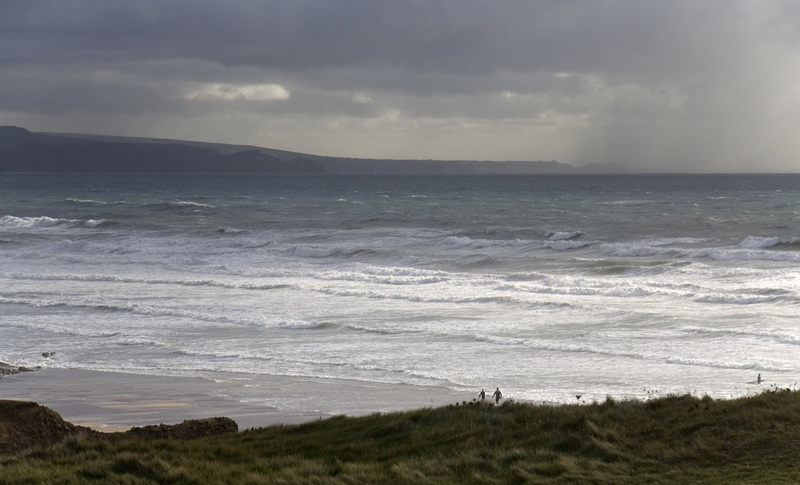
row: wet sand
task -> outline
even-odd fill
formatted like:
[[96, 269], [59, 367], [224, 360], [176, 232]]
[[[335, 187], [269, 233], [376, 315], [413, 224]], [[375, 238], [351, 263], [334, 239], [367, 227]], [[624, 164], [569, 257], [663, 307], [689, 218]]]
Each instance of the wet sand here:
[[[36, 371], [4, 376], [0, 381], [0, 399], [17, 399], [37, 402], [52, 409], [73, 424], [91, 427], [103, 431], [119, 431], [130, 427], [158, 424], [176, 424], [188, 419], [222, 416], [235, 420], [241, 430], [280, 424], [295, 424], [340, 414], [357, 415], [446, 405], [475, 397], [439, 388], [374, 384], [352, 381], [266, 376], [240, 382], [221, 382], [202, 378], [153, 376], [81, 370], [43, 369]], [[287, 405], [281, 408], [251, 399], [247, 403], [236, 398], [240, 386], [262, 386], [284, 397]]]

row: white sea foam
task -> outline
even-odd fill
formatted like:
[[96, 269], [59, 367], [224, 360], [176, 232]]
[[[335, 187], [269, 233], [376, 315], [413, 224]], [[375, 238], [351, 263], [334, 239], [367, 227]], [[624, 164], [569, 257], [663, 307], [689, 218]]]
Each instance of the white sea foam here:
[[749, 236], [744, 239], [739, 244], [742, 248], [755, 249], [759, 249], [768, 248], [781, 245], [796, 245], [800, 244], [800, 238], [792, 237], [765, 237]]
[[550, 241], [559, 241], [570, 240], [578, 238], [584, 235], [579, 231], [557, 231], [555, 232], [550, 232], [546, 233], [545, 238]]
[[[763, 186], [760, 197], [743, 199], [722, 180], [713, 194], [726, 199], [709, 200], [708, 181], [693, 187], [694, 179], [602, 178], [603, 190], [585, 190], [587, 178], [534, 177], [417, 179], [271, 178], [192, 178], [170, 181], [134, 177], [107, 181], [128, 202], [102, 203], [105, 193], [65, 186], [57, 179], [25, 192], [0, 191], [5, 216], [0, 219], [0, 327], [0, 361], [12, 357], [36, 365], [43, 350], [58, 352], [48, 365], [159, 374], [227, 376], [285, 376], [441, 386], [460, 391], [500, 386], [509, 397], [575, 401], [575, 392], [594, 400], [614, 396], [650, 396], [642, 389], [680, 392], [697, 389], [726, 397], [743, 391], [759, 372], [772, 382], [794, 381], [800, 369], [793, 358], [800, 340], [793, 323], [800, 317], [800, 257], [793, 212], [800, 185], [775, 178], [782, 193]], [[237, 388], [243, 399], [255, 399], [248, 391]], [[767, 184], [743, 177], [737, 183]]]
[[726, 337], [731, 336], [740, 337], [748, 340], [753, 339], [766, 339], [781, 343], [792, 345], [800, 345], [800, 334], [794, 333], [789, 333], [784, 330], [779, 330], [739, 328], [706, 328], [689, 326], [681, 331], [692, 334], [719, 336]]
[[670, 238], [662, 238], [646, 240], [646, 244], [656, 246], [677, 245], [695, 245], [697, 244], [713, 242], [711, 239], [707, 238], [678, 237], [674, 237]]
[[682, 358], [672, 357], [665, 360], [669, 363], [681, 365], [729, 369], [748, 370], [766, 372], [786, 372], [789, 368], [776, 367], [750, 362], [740, 362], [742, 363], [712, 361], [695, 358]]
[[190, 201], [182, 201], [178, 201], [170, 202], [169, 205], [176, 207], [200, 208], [216, 209], [213, 205], [209, 204], [201, 203]]
[[739, 295], [720, 294], [715, 295], [706, 295], [695, 298], [695, 301], [703, 303], [730, 304], [748, 305], [757, 304], [772, 303], [779, 298], [775, 296]]
[[741, 249], [730, 249], [710, 248], [701, 250], [687, 251], [683, 252], [687, 257], [700, 258], [709, 258], [722, 261], [780, 261], [796, 263], [800, 261], [800, 253], [788, 252], [782, 252], [763, 250]]
[[[759, 249], [748, 249], [729, 247], [715, 247], [685, 248], [670, 246], [673, 242], [656, 241], [649, 243], [644, 242], [634, 243], [602, 243], [595, 246], [602, 252], [620, 257], [666, 257], [700, 259], [711, 259], [723, 261], [775, 261], [800, 262], [800, 253], [785, 251], [774, 251]], [[759, 247], [770, 247], [776, 244], [790, 244], [785, 242], [759, 241], [750, 241], [746, 246]]]
[[578, 241], [566, 239], [560, 240], [546, 241], [543, 243], [545, 247], [558, 251], [562, 251], [576, 249], [584, 247], [589, 246], [594, 243], [587, 241]]
[[336, 328], [337, 326], [335, 323], [322, 321], [293, 321], [289, 322], [281, 322], [277, 324], [277, 327], [289, 329], [306, 329], [310, 330], [329, 329]]
[[103, 201], [96, 200], [90, 199], [84, 199], [68, 198], [64, 201], [71, 204], [76, 204], [99, 205], [106, 205], [107, 203]]
[[596, 245], [601, 252], [620, 257], [640, 257], [661, 256], [674, 253], [672, 249], [666, 249], [659, 246], [648, 245], [639, 243], [604, 243]]
[[44, 228], [67, 227], [78, 227], [82, 226], [91, 228], [100, 226], [109, 223], [104, 219], [95, 219], [79, 220], [59, 218], [54, 218], [45, 216], [35, 217], [19, 217], [7, 215], [0, 218], [0, 227], [11, 228]]
[[326, 258], [341, 252], [339, 248], [322, 247], [298, 246], [291, 249], [291, 253], [295, 256], [305, 258]]
[[163, 343], [152, 339], [142, 338], [124, 338], [116, 342], [116, 345], [123, 346], [144, 346], [163, 347], [167, 346]]
[[243, 229], [239, 229], [228, 227], [222, 226], [217, 229], [217, 232], [221, 233], [230, 234], [240, 234], [248, 231]]
[[488, 342], [503, 345], [521, 346], [537, 350], [561, 353], [582, 353], [618, 357], [635, 360], [653, 361], [690, 366], [730, 369], [748, 369], [766, 371], [786, 372], [788, 368], [770, 366], [748, 362], [728, 362], [697, 358], [679, 357], [655, 353], [651, 354], [626, 352], [622, 350], [605, 349], [589, 345], [578, 345], [546, 343], [527, 339], [503, 338], [484, 336], [474, 336], [475, 340]]
[[[101, 339], [119, 336], [121, 334], [117, 331], [105, 330], [101, 329], [95, 330], [89, 329], [82, 326], [66, 327], [56, 322], [46, 321], [41, 319], [34, 322], [25, 320], [26, 321], [5, 322], [0, 324], [0, 328], [21, 328], [27, 331], [34, 332], [40, 335], [47, 335], [51, 338], [59, 336], [69, 336], [84, 338], [96, 338]], [[54, 306], [52, 305], [38, 305], [41, 307]]]
[[361, 332], [374, 333], [385, 335], [394, 335], [415, 334], [419, 334], [422, 332], [420, 330], [412, 329], [400, 329], [388, 327], [369, 327], [357, 325], [347, 325], [347, 328]]
[[52, 227], [64, 224], [72, 224], [79, 221], [47, 217], [48, 216], [32, 217], [19, 217], [8, 215], [6, 215], [0, 218], [0, 227], [25, 228], [43, 228]]
[[512, 240], [497, 240], [473, 238], [462, 236], [450, 236], [445, 238], [445, 242], [454, 246], [459, 247], [473, 249], [511, 248], [516, 249], [531, 247], [535, 242], [531, 240], [514, 239]]

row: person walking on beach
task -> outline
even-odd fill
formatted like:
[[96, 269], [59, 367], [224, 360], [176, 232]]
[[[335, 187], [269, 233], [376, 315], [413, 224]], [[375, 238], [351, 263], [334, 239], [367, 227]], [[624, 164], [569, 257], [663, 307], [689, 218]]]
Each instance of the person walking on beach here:
[[501, 399], [502, 395], [498, 387], [492, 396], [495, 400], [496, 404], [499, 404], [499, 400]]
[[485, 392], [483, 388], [479, 394], [479, 398], [482, 403], [485, 399]]

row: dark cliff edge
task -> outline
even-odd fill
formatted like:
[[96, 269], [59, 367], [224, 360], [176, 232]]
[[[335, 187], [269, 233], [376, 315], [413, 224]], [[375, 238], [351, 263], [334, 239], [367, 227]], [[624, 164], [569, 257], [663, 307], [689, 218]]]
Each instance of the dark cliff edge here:
[[223, 417], [215, 417], [188, 420], [172, 425], [159, 424], [133, 428], [123, 432], [103, 433], [90, 428], [76, 425], [66, 421], [56, 412], [35, 402], [8, 400], [0, 400], [0, 455], [7, 455], [24, 452], [28, 450], [49, 448], [71, 437], [99, 440], [171, 440], [182, 441], [234, 433], [238, 433], [238, 424], [229, 418]]
[[622, 165], [591, 164], [579, 169], [571, 165], [553, 161], [501, 161], [388, 159], [367, 159], [321, 156], [261, 147], [190, 141], [83, 134], [59, 134], [31, 132], [24, 128], [13, 126], [0, 126], [0, 173], [108, 173], [125, 174], [160, 173], [299, 174], [368, 175], [514, 175], [539, 174], [627, 173], [627, 168]]
[[322, 174], [327, 172], [320, 163], [305, 161], [295, 164], [255, 150], [248, 150], [224, 155], [214, 148], [194, 146], [177, 142], [149, 143], [122, 141], [112, 142], [34, 133], [18, 127], [0, 127], [0, 172], [37, 173], [117, 173], [124, 174], [147, 173], [222, 173], [245, 174]]

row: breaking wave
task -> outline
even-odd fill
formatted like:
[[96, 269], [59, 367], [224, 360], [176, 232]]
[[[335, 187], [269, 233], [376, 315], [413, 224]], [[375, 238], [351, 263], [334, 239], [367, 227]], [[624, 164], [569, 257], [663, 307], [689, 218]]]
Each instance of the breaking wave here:
[[0, 227], [13, 228], [32, 228], [77, 227], [87, 227], [92, 228], [104, 225], [110, 224], [110, 222], [104, 219], [91, 219], [83, 220], [56, 218], [46, 216], [32, 217], [19, 217], [7, 215], [0, 218]]
[[800, 238], [792, 237], [791, 238], [785, 237], [768, 237], [748, 236], [738, 244], [743, 248], [752, 249], [762, 249], [774, 247], [789, 246], [800, 246]]

